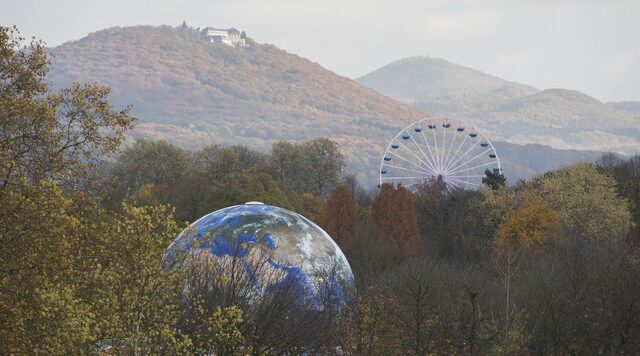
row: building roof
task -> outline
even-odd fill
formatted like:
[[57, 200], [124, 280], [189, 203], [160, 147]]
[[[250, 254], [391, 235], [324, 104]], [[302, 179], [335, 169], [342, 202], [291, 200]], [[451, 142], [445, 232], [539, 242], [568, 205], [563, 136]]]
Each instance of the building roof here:
[[201, 30], [204, 32], [207, 31], [225, 31], [228, 33], [235, 33], [239, 34], [241, 32], [235, 28], [221, 29], [208, 26]]

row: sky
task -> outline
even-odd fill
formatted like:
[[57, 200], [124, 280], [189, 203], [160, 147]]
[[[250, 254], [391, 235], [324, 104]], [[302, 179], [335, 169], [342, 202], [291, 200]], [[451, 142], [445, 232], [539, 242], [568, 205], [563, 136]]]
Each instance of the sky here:
[[357, 78], [395, 60], [412, 56], [428, 56], [441, 58], [509, 80], [531, 85], [540, 89], [563, 88], [579, 90], [603, 101], [640, 100], [640, 0], [397, 0], [393, 1], [357, 0], [159, 0], [152, 1], [126, 0], [94, 1], [90, 0], [0, 0], [0, 26], [17, 25], [23, 35], [44, 39], [50, 47], [81, 38], [89, 33], [113, 26], [180, 24], [184, 21], [194, 27], [236, 27], [258, 42], [271, 43], [284, 50], [309, 59], [343, 76]]

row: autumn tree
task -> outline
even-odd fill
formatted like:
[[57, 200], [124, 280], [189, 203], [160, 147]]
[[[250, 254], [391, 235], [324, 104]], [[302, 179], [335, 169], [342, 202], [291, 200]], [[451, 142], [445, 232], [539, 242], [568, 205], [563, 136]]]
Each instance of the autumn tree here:
[[15, 29], [0, 27], [0, 170], [0, 255], [0, 351], [4, 354], [37, 353], [91, 353], [96, 345], [96, 315], [86, 296], [86, 289], [90, 284], [94, 265], [86, 254], [86, 237], [94, 235], [98, 229], [94, 219], [101, 215], [87, 195], [75, 189], [90, 185], [89, 174], [103, 156], [113, 153], [118, 147], [133, 120], [126, 110], [114, 110], [106, 99], [109, 91], [105, 86], [75, 84], [58, 92], [49, 92], [45, 79], [50, 65], [42, 42], [32, 41], [27, 47], [19, 48], [23, 40]]
[[[165, 249], [180, 230], [168, 207], [142, 208], [125, 205], [108, 211], [84, 189], [92, 185], [90, 180], [100, 159], [118, 149], [132, 121], [126, 110], [116, 111], [107, 101], [108, 88], [95, 85], [75, 85], [56, 93], [49, 92], [44, 80], [48, 67], [48, 58], [41, 43], [33, 42], [26, 48], [17, 48], [22, 41], [15, 29], [0, 27], [0, 126], [2, 150], [0, 156], [0, 354], [95, 354], [103, 351], [130, 354], [181, 354], [194, 352], [189, 337], [178, 332], [177, 323], [184, 289], [176, 269], [162, 269], [162, 260]], [[209, 325], [226, 331], [223, 313]], [[132, 179], [136, 185], [144, 182]]]
[[616, 182], [613, 178], [599, 172], [593, 164], [580, 162], [551, 173], [535, 178], [530, 184], [557, 212], [561, 222], [564, 226], [590, 240], [623, 239], [630, 226], [630, 215], [627, 201], [621, 198], [618, 194]]
[[399, 246], [409, 255], [416, 255], [421, 253], [423, 248], [418, 229], [414, 198], [409, 191], [400, 185], [396, 187], [391, 184], [384, 183], [380, 188], [380, 192], [371, 206], [371, 219], [379, 234], [385, 240], [391, 242]]
[[300, 196], [294, 197], [290, 197], [290, 199], [294, 204], [294, 209], [315, 223], [319, 223], [322, 221], [326, 203], [325, 199], [322, 197], [314, 195], [310, 193], [304, 193]]
[[340, 245], [354, 236], [357, 228], [357, 211], [358, 207], [346, 186], [340, 185], [332, 190], [327, 201], [324, 212], [322, 222], [322, 226], [333, 239]]
[[493, 241], [495, 252], [497, 270], [501, 276], [505, 292], [505, 319], [508, 323], [511, 316], [511, 290], [512, 280], [520, 268], [520, 256], [522, 252], [540, 245], [553, 238], [559, 224], [558, 214], [540, 198], [526, 192], [521, 206], [509, 214], [504, 222], [498, 227]]
[[87, 181], [87, 171], [105, 156], [115, 152], [133, 120], [128, 114], [128, 109], [114, 110], [106, 100], [110, 89], [94, 84], [75, 84], [58, 92], [49, 92], [45, 77], [49, 69], [49, 59], [42, 42], [33, 41], [27, 46], [19, 48], [23, 40], [15, 28], [0, 27], [0, 132], [0, 189], [22, 184], [26, 180], [32, 182], [47, 179], [69, 185]]
[[509, 214], [504, 222], [499, 226], [494, 239], [494, 244], [497, 249], [505, 248], [508, 245], [516, 245], [525, 248], [530, 248], [541, 245], [553, 237], [559, 225], [559, 220], [558, 215], [555, 210], [542, 199], [530, 193], [526, 192], [520, 207]]

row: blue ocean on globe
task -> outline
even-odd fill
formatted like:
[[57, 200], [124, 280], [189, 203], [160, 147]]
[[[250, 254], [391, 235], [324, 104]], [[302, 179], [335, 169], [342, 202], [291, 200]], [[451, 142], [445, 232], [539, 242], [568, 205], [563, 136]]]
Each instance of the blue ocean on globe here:
[[[181, 257], [198, 254], [213, 258], [223, 265], [231, 259], [241, 260], [244, 272], [254, 282], [255, 288], [265, 292], [276, 290], [284, 285], [294, 286], [299, 299], [306, 305], [315, 308], [321, 308], [328, 303], [335, 304], [349, 303], [350, 292], [354, 286], [354, 278], [348, 262], [342, 251], [326, 232], [305, 217], [286, 209], [257, 202], [250, 202], [245, 204], [228, 207], [208, 214], [199, 219], [181, 233], [167, 250], [164, 261], [176, 261]], [[266, 261], [269, 269], [276, 272], [265, 277], [265, 273], [256, 273], [251, 262], [256, 260], [257, 256]]]

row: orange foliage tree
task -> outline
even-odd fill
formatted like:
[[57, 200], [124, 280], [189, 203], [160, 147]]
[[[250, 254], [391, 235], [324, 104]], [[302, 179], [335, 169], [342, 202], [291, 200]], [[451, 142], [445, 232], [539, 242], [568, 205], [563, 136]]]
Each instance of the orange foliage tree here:
[[414, 198], [410, 192], [400, 185], [397, 188], [390, 184], [386, 183], [380, 187], [380, 192], [374, 201], [371, 208], [371, 218], [374, 225], [377, 230], [382, 237], [394, 242], [409, 254], [414, 255], [422, 253], [423, 247], [419, 232]]
[[559, 217], [555, 210], [542, 199], [526, 192], [519, 207], [511, 213], [507, 217], [499, 226], [496, 232], [493, 243], [495, 249], [496, 267], [505, 289], [505, 320], [509, 323], [512, 311], [511, 300], [511, 288], [512, 280], [520, 267], [520, 255], [524, 251], [543, 244], [554, 236], [559, 225]]
[[555, 210], [543, 200], [536, 196], [530, 194], [526, 194], [520, 207], [511, 213], [497, 229], [494, 242], [494, 246], [498, 249], [508, 248], [508, 246], [517, 247], [530, 248], [543, 243], [552, 237], [559, 224], [559, 217]]
[[346, 186], [340, 185], [332, 190], [326, 203], [322, 221], [322, 226], [333, 239], [340, 245], [352, 238], [355, 234], [357, 225], [357, 204], [354, 200], [351, 193]]

